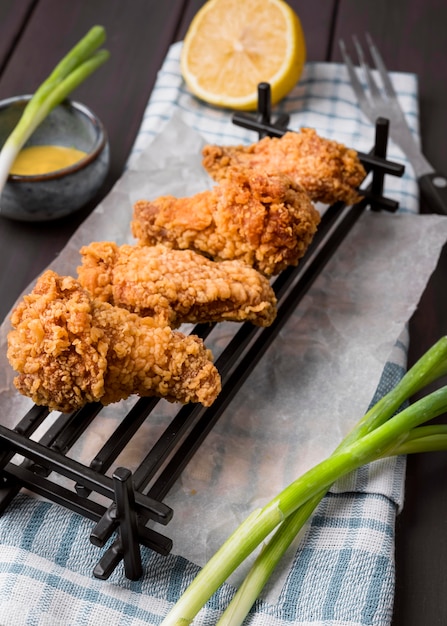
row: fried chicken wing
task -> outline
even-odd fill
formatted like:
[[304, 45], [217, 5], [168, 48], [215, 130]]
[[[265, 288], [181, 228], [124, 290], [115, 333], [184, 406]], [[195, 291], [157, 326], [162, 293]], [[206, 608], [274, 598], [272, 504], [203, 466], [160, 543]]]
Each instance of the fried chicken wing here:
[[8, 335], [8, 359], [18, 374], [14, 381], [16, 387], [23, 394], [30, 397], [37, 404], [65, 412], [77, 409], [89, 402], [99, 401], [106, 405], [134, 395], [163, 397], [170, 401], [199, 402], [207, 406], [213, 402], [221, 388], [220, 377], [212, 361], [211, 353], [197, 336], [186, 336], [168, 327], [156, 327], [150, 318], [142, 318], [124, 309], [96, 300], [72, 277], [62, 277], [49, 270], [41, 276], [32, 292], [24, 297], [12, 313], [11, 320], [13, 328]]
[[144, 246], [118, 245], [113, 242], [95, 242], [81, 248], [82, 264], [78, 269], [78, 281], [96, 298], [124, 308], [143, 316], [152, 316], [158, 325], [176, 327], [186, 322], [251, 321], [256, 325], [269, 326], [276, 316], [276, 297], [268, 280], [257, 271], [239, 261], [215, 262], [190, 250], [173, 250], [161, 244], [154, 246]]
[[131, 225], [133, 234], [142, 245], [154, 245], [160, 242], [174, 249], [190, 249], [218, 261], [238, 259], [267, 276], [277, 274], [289, 265], [296, 265], [307, 249], [316, 231], [321, 216], [301, 187], [282, 174], [267, 175], [261, 172], [242, 170], [232, 172], [232, 176], [222, 181], [212, 189], [186, 198], [176, 198], [172, 196], [164, 196], [152, 201], [141, 200], [135, 203], [133, 220]]
[[304, 128], [299, 132], [287, 132], [280, 138], [265, 137], [256, 143], [246, 146], [228, 146], [206, 145], [203, 150], [203, 165], [214, 180], [219, 181], [232, 175], [232, 168], [255, 168], [270, 172], [279, 172], [287, 175], [306, 190], [312, 200], [328, 204], [340, 201], [350, 204], [359, 201], [360, 197], [356, 189], [362, 181], [366, 174], [356, 152], [335, 141], [322, 138], [313, 129]]

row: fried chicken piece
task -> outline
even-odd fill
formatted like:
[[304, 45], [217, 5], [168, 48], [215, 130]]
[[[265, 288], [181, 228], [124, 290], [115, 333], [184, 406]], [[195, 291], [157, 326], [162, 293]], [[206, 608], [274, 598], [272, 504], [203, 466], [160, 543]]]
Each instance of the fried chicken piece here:
[[78, 281], [96, 298], [127, 309], [142, 316], [152, 316], [158, 325], [176, 327], [188, 322], [251, 321], [258, 326], [269, 326], [276, 316], [276, 297], [268, 280], [257, 271], [239, 261], [215, 262], [190, 250], [172, 250], [161, 244], [154, 246], [144, 246], [118, 245], [113, 242], [95, 242], [81, 248], [82, 264], [78, 269]]
[[141, 200], [135, 203], [133, 220], [131, 225], [133, 234], [143, 246], [161, 243], [176, 249], [191, 249], [218, 261], [238, 259], [267, 276], [275, 275], [290, 265], [296, 265], [307, 249], [316, 231], [320, 216], [307, 194], [301, 187], [282, 174], [269, 175], [251, 170], [234, 171], [232, 177], [222, 181], [212, 189], [184, 198], [164, 196], [152, 201]]
[[163, 397], [170, 401], [199, 402], [206, 406], [211, 405], [221, 389], [220, 377], [202, 340], [195, 336], [186, 336], [168, 327], [155, 327], [151, 318], [142, 318], [121, 308], [97, 301], [72, 277], [62, 277], [48, 269], [39, 279], [33, 291], [20, 302], [11, 315], [12, 329], [8, 335], [8, 358], [12, 366], [19, 374], [14, 381], [16, 388], [36, 403], [63, 412], [74, 411], [89, 402], [99, 401], [106, 405], [124, 399], [133, 394]]
[[287, 175], [296, 183], [300, 184], [306, 191], [314, 202], [331, 204], [339, 200], [351, 205], [361, 199], [356, 189], [367, 175], [356, 152], [335, 141], [321, 138], [314, 129], [304, 128], [299, 132], [287, 132], [280, 138], [266, 137], [249, 146], [228, 146], [206, 145], [203, 150], [203, 165], [214, 180], [219, 181], [232, 175], [232, 168], [257, 168], [269, 172], [279, 172]]

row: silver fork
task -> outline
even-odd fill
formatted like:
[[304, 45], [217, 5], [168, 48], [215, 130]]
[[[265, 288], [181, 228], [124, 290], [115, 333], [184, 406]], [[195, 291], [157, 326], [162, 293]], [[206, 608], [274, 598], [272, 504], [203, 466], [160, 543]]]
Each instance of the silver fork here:
[[361, 109], [374, 125], [379, 116], [389, 120], [389, 133], [391, 137], [407, 156], [414, 170], [421, 191], [433, 211], [438, 213], [447, 214], [447, 177], [435, 170], [422, 153], [409, 127], [399, 103], [389, 75], [381, 56], [371, 37], [366, 35], [370, 55], [381, 78], [382, 90], [378, 85], [368, 64], [365, 59], [365, 55], [357, 38], [353, 36], [353, 41], [361, 68], [365, 78], [367, 89], [365, 90], [357, 74], [356, 69], [348, 53], [343, 39], [339, 42], [342, 56], [348, 71], [351, 84]]

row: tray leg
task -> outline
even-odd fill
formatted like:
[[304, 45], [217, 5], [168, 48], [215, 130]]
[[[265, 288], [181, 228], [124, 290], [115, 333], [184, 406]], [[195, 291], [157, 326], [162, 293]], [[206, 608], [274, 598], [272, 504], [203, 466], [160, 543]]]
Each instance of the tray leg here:
[[115, 470], [113, 477], [116, 506], [113, 511], [113, 516], [119, 523], [119, 538], [101, 559], [95, 568], [93, 573], [96, 578], [107, 579], [122, 558], [126, 577], [131, 580], [138, 580], [143, 574], [139, 541], [132, 474], [127, 468], [120, 467]]

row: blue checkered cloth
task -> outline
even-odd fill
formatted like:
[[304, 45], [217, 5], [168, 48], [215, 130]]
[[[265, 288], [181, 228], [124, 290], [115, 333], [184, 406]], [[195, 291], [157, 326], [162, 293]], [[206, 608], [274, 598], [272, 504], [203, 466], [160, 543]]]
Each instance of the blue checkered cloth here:
[[[144, 575], [138, 582], [127, 581], [120, 566], [106, 582], [93, 578], [92, 571], [100, 556], [98, 549], [87, 541], [92, 527], [91, 522], [56, 505], [21, 494], [16, 497], [0, 520], [0, 626], [102, 626], [144, 626], [159, 624], [182, 592], [198, 572], [199, 567], [181, 556], [171, 555], [164, 557], [142, 547]], [[369, 465], [336, 484], [323, 500], [305, 529], [275, 604], [260, 598], [245, 622], [253, 626], [368, 626], [385, 626], [391, 622], [394, 587], [394, 539], [396, 515], [402, 505], [405, 467], [404, 458], [395, 458]], [[358, 109], [344, 67], [336, 64], [308, 63], [299, 84], [274, 111], [274, 116], [285, 111], [291, 115], [290, 127], [311, 126], [324, 137], [333, 138], [361, 151], [368, 151], [374, 143], [374, 130]], [[160, 72], [135, 145], [134, 156], [142, 150], [176, 112], [208, 142], [230, 144], [256, 141], [252, 132], [233, 125], [228, 112], [203, 104], [191, 96], [182, 80], [179, 67], [180, 43], [172, 46]], [[398, 340], [385, 368], [373, 402], [390, 389], [402, 376], [406, 364], [407, 337], [405, 332]], [[400, 212], [417, 212], [418, 194], [411, 168], [407, 166], [405, 176], [388, 180], [386, 194], [400, 201]], [[392, 77], [408, 119], [416, 135], [418, 131], [417, 81], [415, 75], [394, 73]], [[233, 594], [234, 588], [226, 583], [211, 599], [196, 620], [196, 624], [213, 625]], [[388, 157], [405, 163], [405, 159], [397, 147], [391, 144]]]

